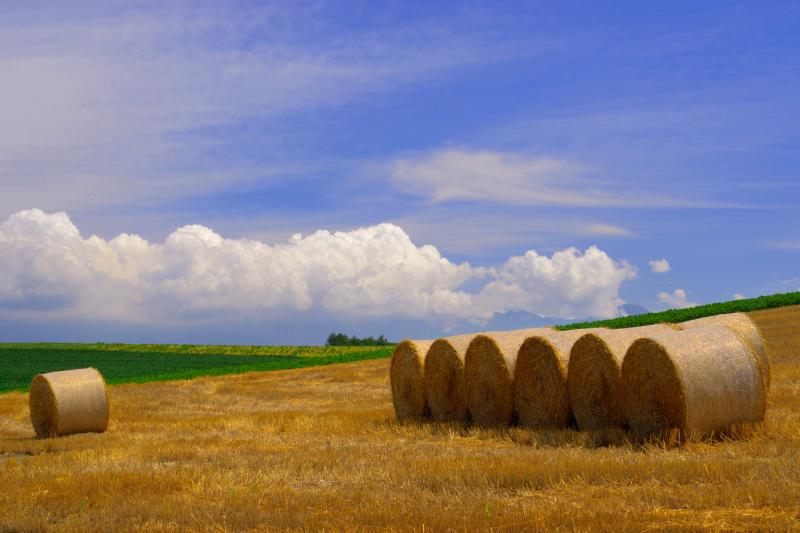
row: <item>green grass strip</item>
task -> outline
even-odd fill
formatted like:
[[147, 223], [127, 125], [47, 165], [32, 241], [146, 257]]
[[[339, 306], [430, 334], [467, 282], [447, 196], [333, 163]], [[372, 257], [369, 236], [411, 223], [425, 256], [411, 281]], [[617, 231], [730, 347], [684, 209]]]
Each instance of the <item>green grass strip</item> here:
[[709, 304], [683, 309], [673, 309], [665, 311], [589, 322], [583, 322], [559, 326], [555, 329], [562, 330], [580, 329], [595, 327], [606, 327], [614, 329], [633, 327], [663, 323], [678, 323], [704, 317], [737, 312], [748, 312], [800, 304], [800, 292], [791, 292], [738, 300]]
[[68, 349], [65, 344], [56, 348], [38, 348], [34, 345], [0, 345], [0, 392], [26, 391], [33, 377], [39, 373], [92, 366], [99, 370], [109, 384], [172, 380], [259, 371], [283, 370], [390, 357], [394, 346], [356, 351], [346, 351], [332, 355], [304, 355], [301, 347], [296, 347], [292, 355], [232, 355], [223, 353], [183, 354], [161, 351], [87, 350], [77, 344]]

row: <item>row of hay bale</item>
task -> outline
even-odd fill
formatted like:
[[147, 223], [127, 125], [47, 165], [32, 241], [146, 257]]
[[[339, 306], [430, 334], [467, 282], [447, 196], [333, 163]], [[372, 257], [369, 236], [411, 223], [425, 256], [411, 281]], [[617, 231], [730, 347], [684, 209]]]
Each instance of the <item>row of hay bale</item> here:
[[390, 375], [393, 402], [397, 419], [402, 422], [429, 419], [442, 422], [470, 422], [483, 427], [517, 424], [530, 427], [567, 427], [575, 424], [580, 429], [629, 427], [638, 433], [649, 434], [677, 428], [684, 436], [724, 431], [736, 425], [763, 420], [770, 377], [769, 363], [760, 331], [746, 314], [737, 313], [699, 319], [675, 325], [665, 324], [623, 329], [600, 328], [560, 331], [550, 328], [462, 335], [429, 341], [404, 341], [397, 346], [392, 357]]

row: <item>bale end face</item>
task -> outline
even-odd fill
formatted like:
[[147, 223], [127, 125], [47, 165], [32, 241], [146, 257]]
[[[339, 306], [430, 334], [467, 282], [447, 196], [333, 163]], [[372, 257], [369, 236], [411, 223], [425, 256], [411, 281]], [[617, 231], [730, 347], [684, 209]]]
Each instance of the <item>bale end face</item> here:
[[513, 385], [514, 393], [514, 406], [518, 414], [520, 425], [535, 427], [564, 427], [568, 425], [570, 417], [569, 402], [567, 388], [567, 370], [564, 366], [562, 354], [550, 341], [542, 337], [531, 337], [523, 343], [518, 353]]
[[432, 344], [425, 361], [425, 383], [426, 395], [432, 419], [439, 422], [460, 422], [467, 419], [467, 410], [466, 387], [464, 375], [464, 362], [457, 350], [448, 339], [438, 339]]
[[424, 366], [425, 352], [430, 344], [424, 341], [412, 341], [406, 340], [397, 345], [391, 359], [390, 368], [390, 379], [393, 403], [398, 422], [419, 421], [428, 414], [424, 381]]
[[624, 409], [628, 423], [633, 431], [641, 435], [651, 435], [668, 436], [672, 430], [677, 429], [685, 437], [687, 422], [687, 410], [686, 399], [678, 372], [666, 349], [658, 342], [649, 338], [643, 338], [634, 342], [626, 353], [621, 370]]
[[30, 387], [29, 398], [31, 420], [35, 433], [38, 438], [45, 438], [52, 437], [57, 435], [58, 420], [58, 412], [56, 399], [52, 389], [46, 378], [41, 375], [36, 375], [33, 380]]
[[621, 366], [611, 349], [600, 335], [589, 333], [580, 338], [572, 348], [568, 368], [568, 391], [571, 408], [580, 429], [599, 429], [609, 427], [622, 427], [625, 423], [625, 415], [622, 403]]
[[508, 354], [504, 354], [502, 349], [492, 337], [485, 335], [479, 335], [474, 338], [468, 347], [465, 357], [465, 376], [467, 396], [467, 409], [475, 424], [482, 427], [502, 426], [507, 425], [511, 422], [513, 411], [512, 381], [513, 371], [507, 360]]

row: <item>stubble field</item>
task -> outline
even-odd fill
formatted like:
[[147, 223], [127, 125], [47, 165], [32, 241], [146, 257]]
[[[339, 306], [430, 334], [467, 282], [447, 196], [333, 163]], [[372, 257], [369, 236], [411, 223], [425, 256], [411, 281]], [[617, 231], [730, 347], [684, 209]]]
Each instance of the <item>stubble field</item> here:
[[523, 531], [565, 529], [621, 531], [693, 529], [728, 530], [797, 530], [800, 519], [800, 306], [752, 313], [764, 332], [772, 355], [773, 380], [766, 423], [744, 440], [693, 443], [682, 446], [642, 445], [627, 442], [624, 433], [580, 433], [575, 431], [487, 430], [432, 424], [400, 426], [394, 421], [388, 384], [388, 359], [294, 370], [200, 378], [195, 380], [111, 386], [111, 428], [105, 433], [35, 441], [29, 420], [25, 393], [0, 394], [0, 531], [53, 530], [93, 531], [174, 530], [465, 530]]

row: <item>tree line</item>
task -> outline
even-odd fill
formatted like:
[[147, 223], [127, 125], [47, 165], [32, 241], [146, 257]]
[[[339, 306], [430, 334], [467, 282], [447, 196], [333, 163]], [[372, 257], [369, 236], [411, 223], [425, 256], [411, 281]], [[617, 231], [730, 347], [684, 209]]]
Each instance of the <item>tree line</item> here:
[[381, 334], [377, 339], [371, 336], [369, 337], [361, 338], [354, 336], [349, 336], [343, 333], [331, 333], [328, 337], [326, 343], [327, 346], [380, 346], [392, 344], [387, 340], [385, 336]]

